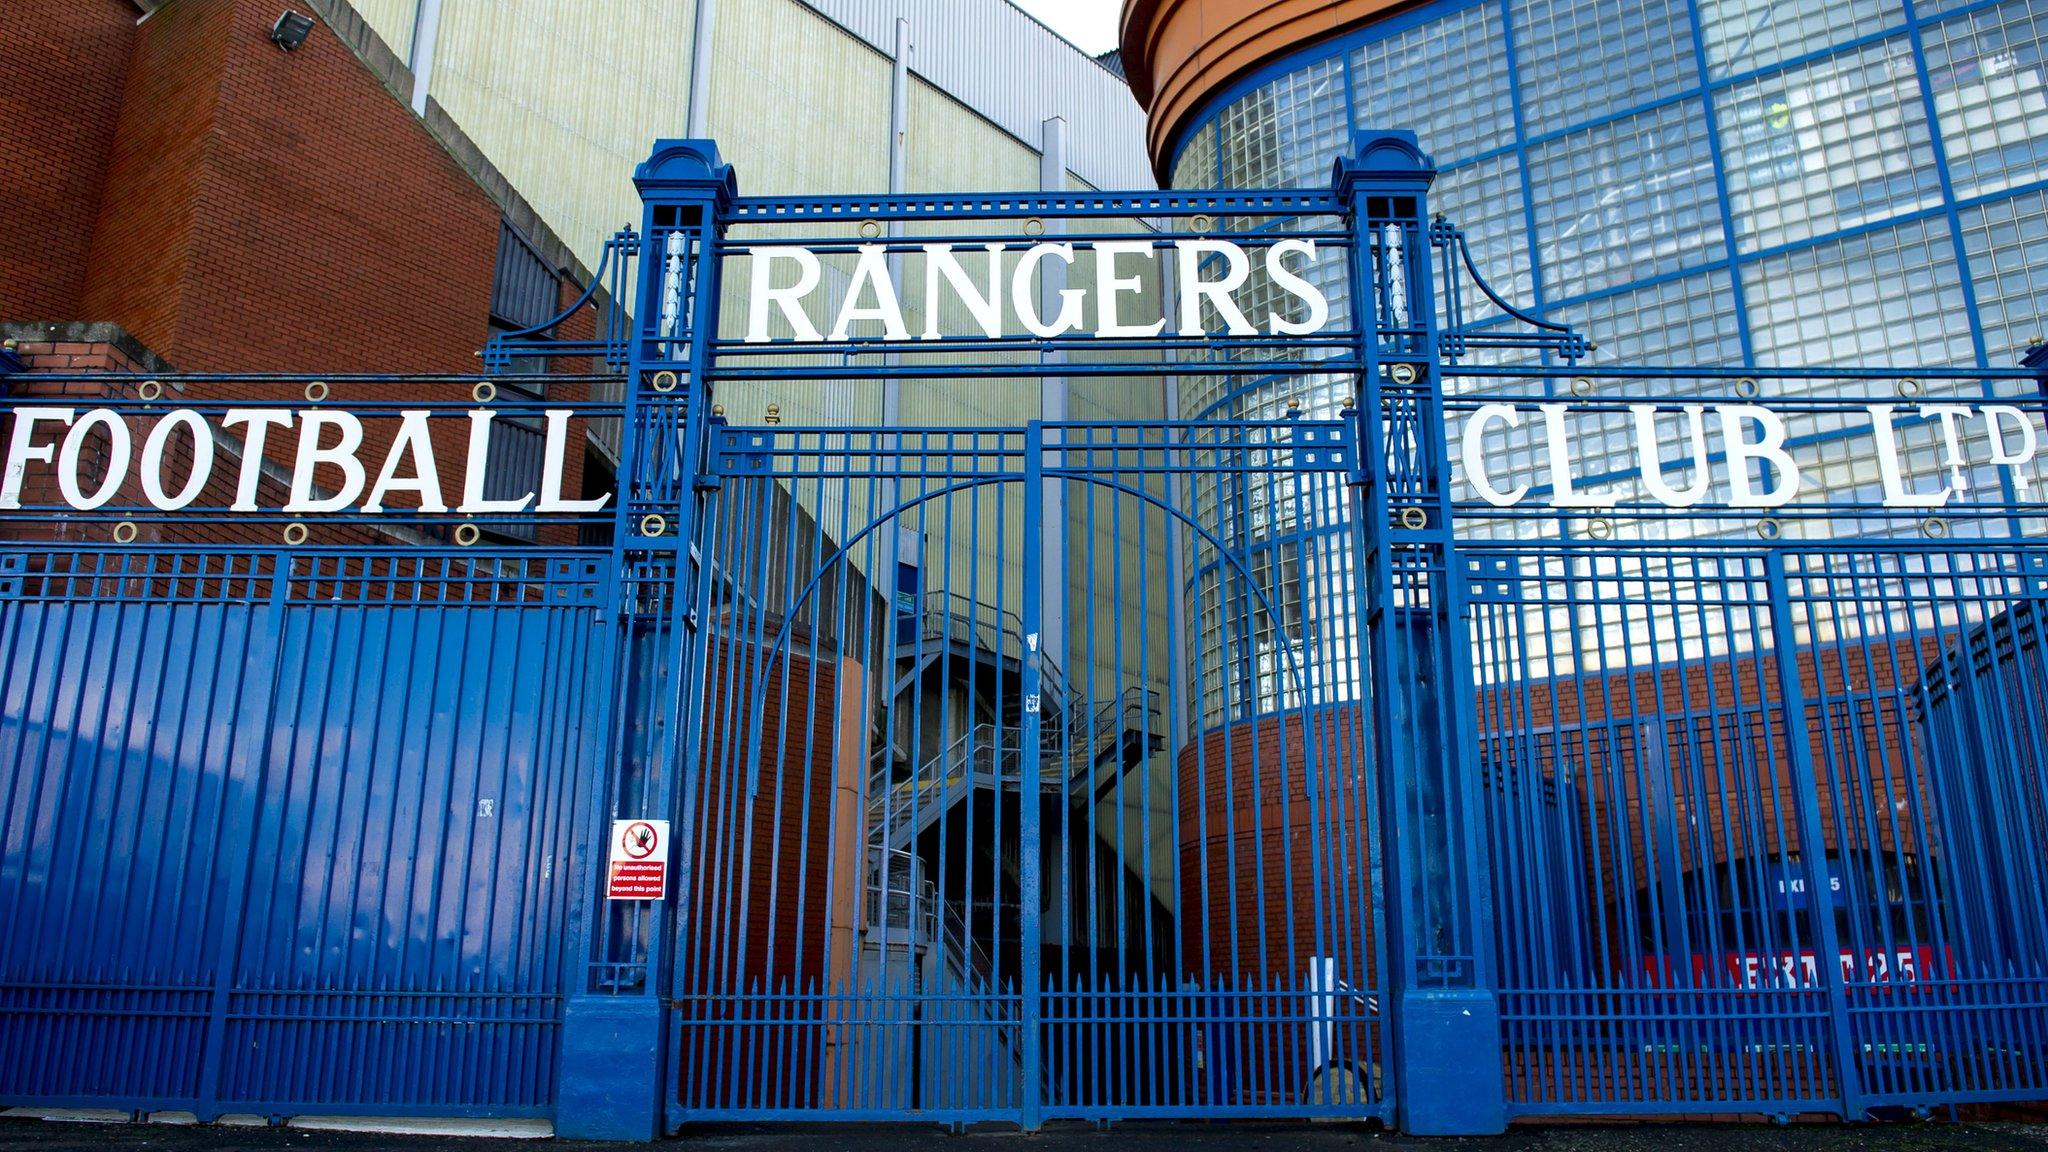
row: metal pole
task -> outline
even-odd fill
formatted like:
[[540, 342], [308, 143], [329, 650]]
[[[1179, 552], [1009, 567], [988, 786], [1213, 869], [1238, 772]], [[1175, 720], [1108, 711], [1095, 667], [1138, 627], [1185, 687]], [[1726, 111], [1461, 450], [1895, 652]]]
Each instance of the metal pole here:
[[686, 137], [693, 139], [709, 139], [710, 127], [708, 122], [712, 65], [713, 30], [715, 26], [716, 0], [696, 0], [693, 17], [691, 66], [686, 119]]

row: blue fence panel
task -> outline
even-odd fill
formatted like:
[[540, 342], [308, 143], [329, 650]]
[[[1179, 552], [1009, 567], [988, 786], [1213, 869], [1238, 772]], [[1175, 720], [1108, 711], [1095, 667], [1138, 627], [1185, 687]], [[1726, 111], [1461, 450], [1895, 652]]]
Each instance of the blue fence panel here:
[[4, 738], [16, 752], [4, 779], [7, 945], [0, 953], [1, 1099], [200, 1112], [547, 1115], [553, 1105], [574, 877], [606, 707], [591, 675], [609, 665], [602, 557], [81, 552], [45, 553], [7, 582]]
[[267, 628], [267, 562], [228, 557], [189, 557], [161, 565], [133, 556], [71, 552], [38, 573], [15, 551], [0, 564], [0, 842], [0, 1100], [136, 1107], [197, 1100], [217, 977], [228, 863], [215, 851], [236, 789], [231, 755], [255, 701], [243, 689]]

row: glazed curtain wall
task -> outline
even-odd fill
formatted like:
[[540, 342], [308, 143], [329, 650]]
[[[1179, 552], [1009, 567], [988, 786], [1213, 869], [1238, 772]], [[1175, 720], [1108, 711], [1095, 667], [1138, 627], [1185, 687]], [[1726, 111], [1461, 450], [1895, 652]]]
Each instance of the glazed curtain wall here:
[[[2048, 284], [2048, 101], [2042, 57], [2048, 38], [2048, 0], [1930, 4], [1861, 0], [1821, 5], [1755, 0], [1484, 0], [1437, 3], [1303, 52], [1221, 95], [1178, 145], [1172, 183], [1181, 188], [1321, 185], [1354, 128], [1411, 127], [1442, 167], [1431, 205], [1467, 229], [1481, 267], [1504, 296], [1586, 329], [1599, 344], [1596, 363], [2009, 365], [2033, 338]], [[1902, 279], [1909, 292], [1877, 293]]]

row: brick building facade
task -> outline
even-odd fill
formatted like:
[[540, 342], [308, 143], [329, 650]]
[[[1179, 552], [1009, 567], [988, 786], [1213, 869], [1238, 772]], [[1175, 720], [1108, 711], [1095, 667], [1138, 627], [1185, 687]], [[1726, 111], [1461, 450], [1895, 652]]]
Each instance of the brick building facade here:
[[[402, 97], [409, 78], [392, 51], [347, 6], [322, 2], [294, 7], [245, 0], [169, 0], [143, 11], [129, 0], [27, 0], [26, 36], [0, 41], [0, 65], [13, 79], [0, 96], [0, 201], [8, 218], [0, 229], [0, 332], [28, 372], [459, 374], [479, 372], [478, 351], [492, 334], [501, 279], [512, 272], [555, 285], [540, 314], [572, 303], [589, 273], [436, 106], [416, 117]], [[394, 382], [347, 385], [349, 399], [460, 402], [469, 392]], [[462, 420], [436, 420], [435, 445], [451, 507], [463, 484]], [[302, 44], [287, 52], [270, 35], [281, 11], [309, 8], [317, 21]], [[565, 492], [581, 493], [588, 453], [579, 449], [566, 461]], [[220, 385], [186, 384], [184, 400], [230, 399]], [[561, 327], [565, 337], [589, 336], [595, 321], [588, 309]], [[297, 384], [273, 396], [241, 385], [231, 398], [296, 400]], [[293, 439], [272, 438], [265, 454], [287, 467]], [[587, 384], [563, 382], [551, 399], [587, 399]], [[508, 250], [536, 267], [505, 269]]]

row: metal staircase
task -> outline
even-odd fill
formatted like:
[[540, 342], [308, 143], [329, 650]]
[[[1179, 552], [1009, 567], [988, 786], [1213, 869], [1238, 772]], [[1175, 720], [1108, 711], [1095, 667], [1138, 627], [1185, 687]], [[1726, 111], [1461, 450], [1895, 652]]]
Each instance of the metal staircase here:
[[[1017, 972], [1015, 924], [998, 925], [995, 912], [969, 920], [941, 891], [967, 892], [961, 869], [986, 868], [996, 903], [1017, 898], [1016, 823], [1019, 806], [1030, 801], [1056, 811], [1084, 812], [1108, 796], [1120, 780], [1166, 746], [1161, 693], [1142, 686], [1126, 686], [1107, 699], [1083, 700], [1055, 659], [1041, 653], [1037, 797], [1027, 800], [1024, 785], [1022, 669], [1026, 651], [1021, 618], [958, 595], [938, 593], [924, 597], [913, 626], [900, 620], [892, 712], [903, 715], [926, 687], [967, 681], [979, 698], [995, 703], [996, 719], [972, 724], [920, 763], [913, 764], [893, 732], [884, 731], [867, 770], [864, 850], [869, 876], [868, 932], [894, 945], [918, 951], [933, 1009], [965, 1014], [994, 1045], [990, 1059], [1022, 1069], [1015, 1024], [999, 992], [1015, 993], [1014, 978], [996, 974]], [[949, 855], [946, 844], [969, 817], [964, 806], [977, 802], [992, 834]], [[933, 879], [947, 862], [957, 873], [943, 885]], [[998, 931], [1011, 933], [1003, 951], [989, 943]], [[1078, 846], [1055, 845], [1055, 860]], [[1064, 827], [1086, 827], [1086, 820], [1065, 820]]]

